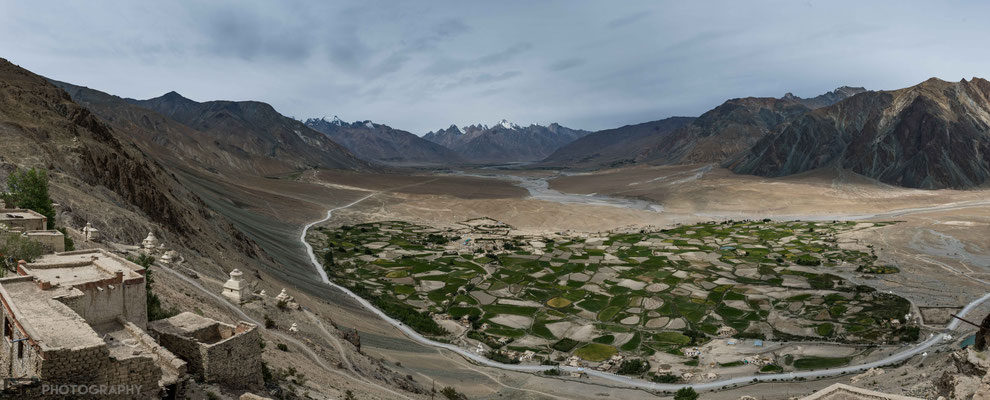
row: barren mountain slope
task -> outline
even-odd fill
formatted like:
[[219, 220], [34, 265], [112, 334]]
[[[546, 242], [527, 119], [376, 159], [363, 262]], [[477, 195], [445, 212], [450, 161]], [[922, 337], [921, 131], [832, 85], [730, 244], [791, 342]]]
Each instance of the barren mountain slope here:
[[372, 165], [356, 157], [344, 147], [334, 142], [321, 133], [314, 131], [301, 122], [281, 115], [268, 104], [254, 101], [212, 101], [200, 103], [183, 97], [177, 93], [171, 92], [160, 97], [147, 100], [124, 99], [132, 104], [149, 109], [197, 131], [206, 136], [217, 146], [234, 157], [243, 159], [270, 158], [266, 165], [276, 162], [287, 165], [292, 171], [311, 168], [374, 169]]
[[256, 244], [238, 231], [177, 182], [172, 175], [88, 111], [71, 100], [67, 93], [41, 78], [4, 60], [0, 60], [0, 144], [0, 163], [4, 177], [16, 168], [34, 167], [48, 171], [52, 181], [52, 196], [61, 206], [58, 217], [60, 224], [79, 229], [89, 220], [112, 240], [124, 243], [137, 243], [151, 230], [167, 241], [192, 249], [205, 260], [236, 260], [240, 263], [249, 264], [267, 259]]
[[734, 172], [768, 176], [784, 176], [827, 166], [843, 168], [886, 183], [909, 187], [932, 189], [943, 188], [968, 188], [986, 184], [990, 178], [990, 82], [977, 78], [970, 81], [948, 82], [933, 78], [915, 86], [898, 90], [863, 93], [836, 104], [801, 116], [784, 129], [763, 139], [739, 160], [726, 163]]
[[660, 137], [691, 123], [696, 118], [690, 117], [672, 117], [666, 119], [595, 132], [576, 140], [557, 150], [541, 162], [541, 164], [559, 167], [614, 167], [635, 162], [635, 155]]
[[764, 98], [752, 97], [732, 99], [705, 113], [686, 126], [658, 139], [654, 144], [636, 156], [636, 161], [654, 164], [687, 163], [714, 163], [723, 161], [747, 150], [760, 139], [777, 128], [786, 124], [795, 118], [815, 108], [834, 103], [851, 95], [865, 91], [863, 88], [842, 87], [832, 92], [809, 99], [805, 99], [788, 94], [781, 98]]

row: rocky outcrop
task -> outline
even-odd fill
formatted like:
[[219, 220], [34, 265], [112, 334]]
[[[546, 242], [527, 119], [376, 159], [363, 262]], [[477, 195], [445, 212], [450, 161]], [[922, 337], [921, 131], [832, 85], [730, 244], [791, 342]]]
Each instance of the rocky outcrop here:
[[949, 188], [968, 188], [986, 184], [990, 178], [990, 82], [976, 78], [971, 81], [949, 82], [933, 79], [907, 89], [864, 93], [838, 103], [803, 115], [779, 131], [761, 140], [747, 154], [726, 164], [735, 172], [767, 176], [783, 176], [825, 167], [835, 167], [849, 170], [882, 182], [901, 186], [930, 189]]

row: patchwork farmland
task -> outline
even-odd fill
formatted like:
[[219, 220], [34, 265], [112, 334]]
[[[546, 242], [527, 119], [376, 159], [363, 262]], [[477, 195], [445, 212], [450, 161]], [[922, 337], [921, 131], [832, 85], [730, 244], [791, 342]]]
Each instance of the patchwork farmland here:
[[[427, 336], [472, 348], [499, 362], [579, 365], [666, 381], [691, 380], [691, 374], [672, 376], [670, 362], [690, 371], [714, 344], [789, 342], [848, 344], [882, 344], [917, 340], [919, 329], [910, 323], [911, 304], [903, 298], [842, 279], [839, 272], [864, 276], [898, 272], [894, 266], [877, 264], [871, 248], [837, 240], [838, 233], [871, 228], [879, 223], [738, 221], [712, 222], [661, 230], [579, 234], [562, 232], [537, 236], [515, 234], [512, 227], [484, 217], [443, 228], [391, 221], [314, 229], [309, 238], [333, 280], [368, 299], [385, 312]], [[713, 366], [773, 372], [798, 369], [822, 359], [782, 353], [762, 354], [758, 351]], [[851, 357], [824, 359], [841, 366]]]

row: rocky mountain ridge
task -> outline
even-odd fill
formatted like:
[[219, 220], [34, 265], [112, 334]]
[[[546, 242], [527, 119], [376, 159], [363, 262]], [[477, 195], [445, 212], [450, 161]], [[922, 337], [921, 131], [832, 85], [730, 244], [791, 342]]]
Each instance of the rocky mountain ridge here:
[[310, 118], [304, 122], [306, 126], [325, 135], [332, 140], [342, 145], [359, 157], [368, 161], [396, 165], [442, 165], [463, 163], [464, 161], [457, 153], [443, 146], [424, 139], [412, 133], [369, 121], [357, 121], [349, 124], [335, 116], [331, 119], [321, 118]]
[[735, 172], [772, 177], [790, 175], [819, 168], [832, 167], [846, 169], [888, 184], [925, 189], [968, 188], [984, 185], [990, 180], [990, 81], [978, 78], [951, 83], [933, 78], [914, 86], [897, 90], [862, 93], [837, 103], [804, 114], [776, 132], [763, 138], [737, 160], [725, 164]]
[[503, 119], [491, 127], [481, 124], [472, 125], [462, 128], [452, 125], [448, 128], [429, 132], [423, 138], [453, 150], [471, 163], [503, 163], [540, 161], [561, 147], [592, 132], [572, 129], [553, 123], [546, 126], [535, 124], [523, 127]]

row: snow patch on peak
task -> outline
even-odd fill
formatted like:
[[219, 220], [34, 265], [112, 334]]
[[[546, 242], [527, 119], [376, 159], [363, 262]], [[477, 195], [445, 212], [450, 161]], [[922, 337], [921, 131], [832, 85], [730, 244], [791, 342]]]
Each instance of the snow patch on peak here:
[[506, 119], [502, 119], [498, 124], [500, 126], [506, 129], [512, 129], [514, 130], [519, 128], [519, 126], [513, 123], [508, 122]]
[[373, 130], [375, 129], [375, 125], [370, 121], [365, 121], [365, 126], [370, 129]]
[[346, 124], [342, 119], [335, 115], [331, 118], [329, 120], [327, 116], [320, 117], [319, 120], [312, 118], [307, 120], [306, 123], [308, 125], [312, 123], [321, 122], [336, 126], [342, 126]]

